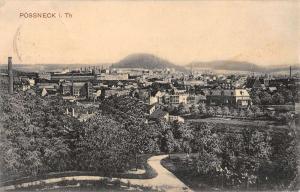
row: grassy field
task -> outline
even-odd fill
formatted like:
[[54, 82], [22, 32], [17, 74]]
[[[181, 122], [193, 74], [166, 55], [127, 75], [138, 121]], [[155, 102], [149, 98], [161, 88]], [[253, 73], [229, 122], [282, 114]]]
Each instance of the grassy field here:
[[209, 117], [211, 118], [195, 119], [188, 119], [187, 122], [209, 122], [218, 123], [229, 124], [240, 125], [257, 126], [270, 126], [270, 127], [274, 126], [282, 128], [283, 128], [287, 127], [284, 125], [282, 125], [277, 122], [273, 121], [256, 120], [252, 120], [242, 119], [244, 120], [238, 119], [227, 118], [215, 117]]
[[288, 125], [283, 125], [273, 121], [252, 120], [231, 119], [229, 118], [205, 118], [203, 119], [188, 119], [186, 122], [191, 125], [194, 126], [198, 124], [204, 123], [211, 124], [215, 124], [215, 129], [221, 132], [228, 132], [226, 133], [235, 132], [240, 132], [245, 128], [257, 128], [257, 130], [264, 132], [268, 131], [272, 133], [284, 133], [289, 129]]

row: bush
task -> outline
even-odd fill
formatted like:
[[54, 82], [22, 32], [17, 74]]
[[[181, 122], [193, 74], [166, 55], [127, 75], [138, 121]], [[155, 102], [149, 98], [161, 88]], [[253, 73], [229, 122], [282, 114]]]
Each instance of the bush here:
[[117, 179], [113, 181], [113, 186], [119, 188], [121, 185], [121, 181], [118, 179]]

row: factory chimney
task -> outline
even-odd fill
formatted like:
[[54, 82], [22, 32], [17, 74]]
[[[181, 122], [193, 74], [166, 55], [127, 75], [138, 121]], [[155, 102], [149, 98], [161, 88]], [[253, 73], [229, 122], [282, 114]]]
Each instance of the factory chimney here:
[[292, 66], [290, 66], [290, 79], [292, 76]]
[[8, 57], [8, 69], [9, 83], [9, 94], [13, 94], [13, 76], [12, 61], [12, 57]]

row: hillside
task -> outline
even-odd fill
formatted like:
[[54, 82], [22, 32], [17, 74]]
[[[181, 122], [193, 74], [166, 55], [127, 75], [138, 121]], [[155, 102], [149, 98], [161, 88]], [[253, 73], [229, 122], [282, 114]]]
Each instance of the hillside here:
[[[165, 59], [156, 56], [152, 54], [140, 53], [129, 55], [118, 62], [113, 64], [113, 67], [118, 68], [133, 68], [156, 69], [175, 68], [177, 71], [186, 72], [190, 71], [192, 68], [197, 69], [205, 69], [227, 71], [255, 72], [270, 73], [289, 73], [289, 64], [273, 66], [260, 66], [256, 64], [244, 61], [222, 60], [209, 61], [205, 62], [199, 61], [189, 63], [183, 66], [177, 65]], [[28, 72], [53, 72], [62, 70], [67, 68], [72, 69], [76, 69], [88, 67], [92, 66], [101, 67], [107, 67], [111, 65], [111, 63], [96, 63], [94, 64], [31, 64], [13, 64], [14, 69], [21, 71]], [[291, 64], [293, 71], [293, 73], [297, 72], [298, 74], [300, 71], [300, 64]], [[0, 64], [0, 69], [7, 69], [7, 64]]]
[[140, 53], [138, 54], [132, 54], [126, 57], [113, 65], [113, 67], [118, 68], [136, 68], [153, 69], [157, 69], [174, 68], [179, 71], [186, 71], [184, 67], [176, 65], [164, 59], [163, 59], [151, 54]]
[[[220, 70], [239, 71], [260, 72], [275, 72], [288, 71], [289, 69], [289, 65], [273, 66], [265, 66], [263, 67], [253, 63], [242, 61], [221, 60], [220, 60], [215, 60], [217, 61], [201, 62], [193, 62], [188, 64], [187, 66], [189, 69], [192, 68], [196, 68], [200, 69], [203, 68], [215, 70]], [[292, 66], [293, 70], [298, 70], [300, 69], [299, 65], [293, 64]]]
[[247, 62], [243, 62], [226, 60], [216, 60], [218, 61], [200, 62], [193, 62], [187, 65], [190, 69], [191, 67], [196, 68], [207, 68], [217, 70], [226, 70], [243, 71], [261, 71], [265, 69], [255, 64]]

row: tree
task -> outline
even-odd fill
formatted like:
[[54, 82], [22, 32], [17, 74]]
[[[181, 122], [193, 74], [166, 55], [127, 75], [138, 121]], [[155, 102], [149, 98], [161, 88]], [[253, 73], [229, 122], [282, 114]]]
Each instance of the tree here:
[[248, 108], [246, 111], [246, 116], [250, 118], [253, 118], [254, 116], [254, 114], [251, 109]]
[[264, 91], [261, 91], [259, 96], [261, 101], [261, 104], [266, 105], [271, 104], [272, 98], [272, 97], [268, 92]]
[[122, 125], [108, 117], [98, 113], [93, 118], [86, 122], [85, 129], [85, 136], [78, 145], [81, 146], [80, 155], [80, 159], [85, 165], [84, 169], [92, 171], [102, 171], [109, 174], [122, 170], [127, 167], [129, 160], [134, 158], [134, 152], [131, 147], [130, 139], [129, 134], [122, 126]]
[[181, 102], [178, 106], [178, 109], [177, 110], [179, 115], [183, 115], [189, 112], [189, 108], [188, 110], [187, 107], [182, 103]]
[[[160, 145], [161, 151], [163, 151], [170, 154], [176, 150], [180, 150], [180, 146], [178, 142], [175, 138], [176, 137], [180, 137], [181, 136], [179, 131], [178, 128], [173, 128], [173, 133], [172, 131], [172, 127], [167, 122], [163, 121], [162, 121], [159, 123], [161, 128], [160, 127], [161, 132]], [[175, 132], [175, 136], [174, 135]]]
[[206, 114], [207, 114], [207, 112], [205, 104], [201, 103], [202, 104], [199, 104], [198, 110], [199, 108], [199, 113], [203, 115]]
[[261, 103], [260, 97], [258, 96], [256, 96], [253, 98], [252, 99], [253, 104], [258, 105], [262, 104]]
[[192, 115], [196, 115], [199, 114], [199, 109], [194, 105], [193, 104], [190, 108], [190, 112]]
[[215, 111], [213, 107], [210, 106], [207, 111], [207, 114], [211, 116], [214, 116], [215, 115]]
[[215, 114], [220, 115], [224, 114], [223, 113], [222, 108], [219, 106], [218, 105], [215, 109]]
[[276, 119], [284, 123], [285, 123], [290, 127], [291, 127], [291, 123], [292, 123], [294, 119], [293, 115], [289, 112], [285, 113], [281, 113], [277, 114], [277, 118]]
[[223, 115], [228, 116], [230, 112], [228, 107], [226, 105], [223, 109]]
[[272, 97], [272, 103], [276, 105], [280, 105], [285, 103], [285, 99], [283, 95], [277, 92], [278, 93], [275, 93]]
[[219, 169], [226, 175], [225, 184], [228, 185], [238, 187], [244, 182], [246, 188], [248, 188], [250, 184], [256, 184], [259, 180], [265, 180], [266, 177], [265, 172], [270, 164], [271, 151], [272, 153], [270, 142], [271, 138], [269, 133], [264, 132], [260, 132], [252, 127], [243, 129], [241, 134], [237, 133], [233, 134], [227, 134], [223, 136], [221, 148], [222, 152], [222, 164]]
[[198, 174], [202, 173], [206, 174], [210, 172], [211, 171], [215, 171], [216, 167], [220, 166], [221, 161], [219, 157], [219, 153], [221, 152], [220, 147], [220, 136], [212, 131], [214, 125], [203, 123], [198, 125], [194, 130], [193, 148], [198, 152], [198, 154], [195, 161], [195, 167], [197, 171]]
[[239, 115], [238, 111], [235, 109], [232, 110], [232, 114], [234, 117], [238, 117]]
[[173, 134], [171, 130], [169, 129], [164, 133], [163, 142], [163, 147], [164, 151], [168, 153], [169, 154], [173, 152], [177, 149], [178, 149], [179, 146], [176, 140], [175, 139]]
[[286, 132], [280, 133], [279, 132], [277, 137], [272, 137], [270, 143], [272, 147], [272, 164], [266, 170], [266, 168], [261, 171], [261, 178], [265, 178], [268, 177], [269, 182], [276, 183], [281, 186], [285, 187], [291, 184], [291, 180], [293, 180], [297, 175], [297, 160], [298, 162], [297, 153], [297, 146], [298, 142], [295, 134], [290, 134], [291, 129]]
[[190, 143], [193, 138], [192, 130], [191, 127], [186, 124], [175, 121], [175, 122], [172, 123], [171, 128], [172, 126], [172, 131], [173, 135], [176, 140], [178, 144], [180, 149], [185, 152], [188, 153], [192, 152], [191, 151], [191, 148]]
[[244, 109], [240, 109], [239, 114], [240, 117], [245, 117], [246, 116], [245, 111]]
[[253, 106], [252, 105], [250, 109], [252, 110], [254, 118], [255, 117], [260, 116], [261, 115], [261, 111], [259, 107], [254, 105]]
[[269, 143], [270, 139], [270, 137], [267, 133], [263, 133], [256, 130], [250, 129], [252, 128], [248, 128], [244, 130], [243, 130], [242, 134], [243, 138], [243, 151], [242, 151], [245, 155], [243, 160], [238, 163], [240, 163], [239, 167], [241, 167], [241, 176], [245, 178], [245, 183], [246, 181], [247, 188], [250, 183], [256, 183], [258, 178], [261, 167], [269, 161], [271, 151], [271, 147]]
[[60, 171], [68, 169], [72, 169], [76, 161], [73, 157], [74, 145], [80, 125], [77, 119], [64, 115], [64, 108], [69, 105], [64, 101], [58, 98], [52, 98], [27, 95], [25, 92], [12, 95], [1, 94], [1, 106], [5, 110], [1, 110], [0, 127], [1, 136], [0, 147], [0, 153], [3, 154], [0, 159], [1, 165], [0, 169], [5, 171], [5, 176], [34, 176], [43, 173], [53, 171]]
[[[238, 169], [238, 158], [241, 153], [241, 150], [243, 146], [242, 143], [242, 136], [239, 134], [225, 134], [221, 142], [222, 142], [221, 146], [222, 156], [222, 163], [220, 167], [218, 169], [219, 176], [223, 177], [222, 180], [222, 185], [229, 185], [238, 186], [239, 184], [239, 178], [237, 177]], [[226, 175], [226, 179], [224, 181], [224, 174]]]
[[297, 92], [293, 94], [293, 93], [292, 89], [288, 88], [281, 88], [279, 91], [279, 92], [284, 98], [285, 102], [290, 102], [294, 103], [295, 102], [295, 98], [297, 98], [296, 95]]

